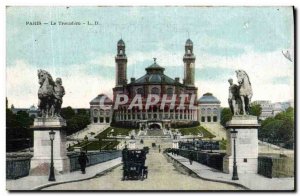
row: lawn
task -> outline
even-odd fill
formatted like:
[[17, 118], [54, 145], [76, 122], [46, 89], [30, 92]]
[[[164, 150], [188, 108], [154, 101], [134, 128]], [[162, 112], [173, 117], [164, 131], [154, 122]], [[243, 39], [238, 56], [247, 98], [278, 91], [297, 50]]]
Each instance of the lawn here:
[[202, 126], [198, 126], [196, 127], [184, 128], [180, 128], [178, 129], [181, 134], [186, 135], [199, 135], [197, 134], [202, 133], [204, 139], [205, 138], [212, 138], [216, 136], [214, 135], [207, 130], [203, 127]]
[[227, 140], [221, 140], [219, 141], [220, 149], [221, 150], [226, 150], [226, 148]]
[[[102, 139], [107, 138], [107, 134], [109, 133], [113, 135], [113, 136], [122, 135], [127, 135], [134, 129], [130, 128], [122, 128], [112, 127], [108, 127], [108, 128], [96, 136], [94, 137], [96, 138], [100, 138]], [[113, 128], [113, 130], [115, 131], [111, 132]]]
[[[85, 150], [86, 145], [88, 150], [88, 151], [95, 150], [100, 150], [100, 146], [102, 150], [112, 150], [116, 148], [116, 146], [121, 142], [117, 141], [105, 141], [101, 140], [97, 141], [93, 141], [87, 142], [83, 141], [78, 144], [74, 144], [76, 145], [70, 147], [70, 150], [74, 149], [74, 147], [81, 147]], [[120, 128], [112, 127], [108, 127], [108, 128], [96, 136], [95, 137], [96, 139], [107, 139], [107, 134], [109, 133], [113, 135], [113, 136], [122, 135], [128, 135], [132, 130], [133, 129], [125, 128]], [[113, 128], [113, 130], [115, 131], [111, 132]], [[101, 141], [101, 145], [100, 142]]]

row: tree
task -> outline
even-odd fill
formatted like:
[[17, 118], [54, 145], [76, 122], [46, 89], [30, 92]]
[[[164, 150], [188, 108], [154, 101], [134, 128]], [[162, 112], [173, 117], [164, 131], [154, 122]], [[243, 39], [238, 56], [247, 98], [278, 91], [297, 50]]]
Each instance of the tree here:
[[7, 147], [7, 151], [15, 151], [20, 150], [26, 148], [28, 148], [30, 144], [27, 142], [33, 140], [33, 132], [30, 128], [30, 127], [33, 123], [34, 119], [30, 117], [28, 113], [24, 111], [20, 111], [16, 114], [15, 114], [10, 110], [12, 109], [6, 109], [6, 138], [7, 142], [6, 143]]
[[232, 119], [233, 114], [232, 114], [230, 109], [228, 108], [223, 108], [221, 112], [221, 124], [224, 126], [226, 126], [226, 123], [230, 120]]
[[88, 112], [85, 111], [87, 110], [82, 109], [78, 110], [78, 113], [76, 114], [72, 107], [69, 106], [65, 108], [62, 108], [61, 114], [64, 119], [66, 119], [67, 125], [66, 129], [67, 135], [70, 135], [85, 128], [89, 123], [90, 125], [90, 117]]
[[261, 115], [262, 109], [260, 104], [254, 104], [252, 105], [251, 105], [249, 113], [251, 115], [257, 116], [257, 117]]
[[65, 108], [62, 108], [61, 112], [61, 116], [65, 119], [67, 120], [72, 118], [75, 114], [75, 112], [72, 108], [72, 107], [69, 106]]
[[294, 140], [294, 112], [293, 108], [288, 108], [287, 110], [279, 113], [274, 117], [267, 118], [266, 120], [262, 121], [261, 127], [259, 128], [258, 132], [258, 136], [260, 140], [266, 140], [270, 143], [277, 145], [280, 143], [284, 144], [284, 147], [289, 148], [293, 148]]

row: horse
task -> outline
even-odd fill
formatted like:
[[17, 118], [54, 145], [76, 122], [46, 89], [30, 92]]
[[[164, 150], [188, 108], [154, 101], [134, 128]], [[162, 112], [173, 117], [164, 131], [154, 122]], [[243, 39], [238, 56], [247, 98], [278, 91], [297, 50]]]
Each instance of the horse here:
[[239, 95], [241, 99], [241, 103], [243, 114], [244, 115], [249, 114], [250, 109], [250, 105], [251, 99], [253, 94], [250, 80], [246, 72], [242, 70], [237, 70], [236, 73], [238, 81], [239, 87]]
[[46, 117], [50, 116], [53, 117], [54, 115], [54, 98], [55, 100], [54, 93], [54, 86], [55, 84], [52, 78], [52, 77], [47, 71], [43, 70], [38, 70], [38, 78], [40, 86], [39, 90], [38, 91], [38, 95], [39, 101], [38, 106], [41, 112], [42, 117]]

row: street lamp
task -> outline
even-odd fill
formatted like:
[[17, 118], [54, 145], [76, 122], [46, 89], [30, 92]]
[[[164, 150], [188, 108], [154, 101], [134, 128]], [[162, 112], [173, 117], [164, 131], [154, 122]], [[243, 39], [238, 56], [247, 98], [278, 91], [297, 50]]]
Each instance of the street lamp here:
[[55, 181], [54, 167], [53, 158], [53, 141], [55, 137], [55, 133], [52, 129], [49, 133], [51, 144], [51, 157], [50, 172], [48, 181]]
[[102, 145], [102, 141], [100, 137], [99, 139], [99, 143], [100, 153], [101, 151]]
[[86, 143], [85, 147], [86, 153], [87, 155], [87, 149], [88, 139], [87, 135], [85, 135], [84, 140]]
[[212, 137], [210, 137], [210, 153], [212, 153], [212, 144], [213, 146], [212, 141]]
[[233, 144], [234, 149], [234, 153], [233, 168], [233, 173], [232, 180], [239, 180], [237, 171], [236, 156], [236, 142], [237, 134], [238, 132], [234, 129], [232, 130], [230, 131], [232, 132], [230, 132], [233, 139], [234, 146]]

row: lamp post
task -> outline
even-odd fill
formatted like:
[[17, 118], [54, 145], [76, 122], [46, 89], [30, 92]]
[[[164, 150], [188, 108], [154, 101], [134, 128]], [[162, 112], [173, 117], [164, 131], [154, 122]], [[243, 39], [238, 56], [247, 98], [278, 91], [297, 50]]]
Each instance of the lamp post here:
[[102, 141], [100, 137], [99, 139], [99, 143], [100, 153], [101, 151], [102, 145]]
[[29, 153], [30, 151], [30, 139], [28, 138], [26, 138], [28, 150]]
[[212, 153], [212, 144], [213, 146], [212, 141], [212, 137], [210, 137], [210, 153]]
[[55, 181], [54, 167], [53, 158], [53, 142], [55, 135], [55, 133], [52, 129], [49, 133], [51, 144], [51, 157], [50, 172], [48, 181]]
[[87, 147], [88, 143], [86, 142], [88, 142], [88, 138], [87, 135], [85, 135], [84, 140], [86, 143], [85, 147], [86, 153], [87, 155]]
[[233, 146], [234, 155], [233, 166], [233, 173], [232, 180], [239, 180], [237, 171], [236, 156], [236, 140], [237, 134], [238, 132], [234, 129], [232, 130], [231, 131], [231, 137], [232, 135], [234, 145]]

